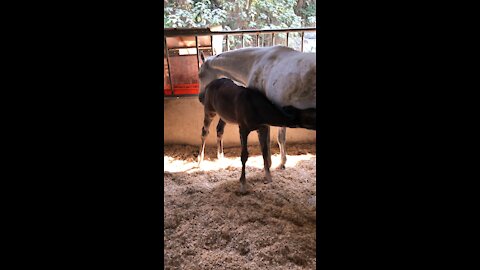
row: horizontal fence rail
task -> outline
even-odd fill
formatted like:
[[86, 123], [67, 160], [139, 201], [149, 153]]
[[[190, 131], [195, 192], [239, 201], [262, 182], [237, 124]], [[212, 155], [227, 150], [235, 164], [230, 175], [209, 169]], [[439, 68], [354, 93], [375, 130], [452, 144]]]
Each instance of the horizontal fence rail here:
[[[270, 42], [273, 47], [275, 40], [275, 34], [286, 34], [286, 46], [288, 46], [289, 38], [291, 33], [300, 33], [300, 51], [304, 52], [304, 46], [305, 32], [315, 32], [317, 27], [308, 27], [306, 28], [272, 29], [267, 29], [259, 30], [260, 29], [247, 30], [210, 31], [210, 29], [200, 28], [176, 28], [164, 29], [164, 34], [165, 56], [167, 63], [168, 75], [170, 86], [168, 89], [164, 89], [164, 99], [187, 97], [194, 97], [198, 96], [198, 84], [193, 84], [179, 83], [175, 86], [171, 73], [171, 66], [170, 51], [179, 51], [182, 49], [196, 49], [197, 72], [194, 76], [198, 76], [198, 72], [200, 68], [200, 50], [210, 50], [214, 55], [213, 40], [213, 36], [223, 35], [222, 44], [225, 42], [226, 51], [230, 51], [229, 36], [241, 36], [241, 48], [245, 48], [245, 35], [255, 35], [255, 46], [260, 48], [260, 35], [271, 34]], [[195, 37], [195, 46], [187, 46], [179, 48], [168, 48], [167, 38], [178, 37], [183, 37], [182, 36]], [[210, 46], [199, 46], [198, 36], [210, 36]], [[263, 36], [263, 45], [265, 45], [267, 39]]]
[[164, 37], [188, 36], [195, 36], [218, 35], [232, 35], [237, 34], [235, 35], [258, 33], [265, 34], [272, 33], [276, 33], [299, 32], [312, 32], [316, 31], [316, 27], [309, 27], [305, 28], [299, 28], [277, 29], [262, 29], [240, 30], [211, 31], [210, 29], [196, 28], [170, 28], [167, 33], [164, 31]]

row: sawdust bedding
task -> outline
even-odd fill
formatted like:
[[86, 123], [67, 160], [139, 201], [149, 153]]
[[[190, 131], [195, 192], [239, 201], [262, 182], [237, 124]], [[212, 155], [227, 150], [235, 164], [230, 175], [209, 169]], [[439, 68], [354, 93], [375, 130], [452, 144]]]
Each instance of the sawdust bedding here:
[[216, 159], [216, 147], [206, 147], [206, 157], [201, 169], [196, 168], [196, 157], [198, 153], [198, 147], [188, 146], [165, 146], [164, 163], [164, 269], [316, 269], [316, 159], [315, 144], [292, 145], [287, 143], [287, 162], [285, 170], [277, 170], [280, 160], [278, 147], [272, 146], [272, 171], [273, 183], [263, 184], [263, 160], [258, 146], [249, 146], [250, 155], [246, 166], [247, 188], [248, 192], [245, 196], [238, 193], [241, 169], [240, 152], [239, 147], [225, 149], [225, 158], [222, 162]]

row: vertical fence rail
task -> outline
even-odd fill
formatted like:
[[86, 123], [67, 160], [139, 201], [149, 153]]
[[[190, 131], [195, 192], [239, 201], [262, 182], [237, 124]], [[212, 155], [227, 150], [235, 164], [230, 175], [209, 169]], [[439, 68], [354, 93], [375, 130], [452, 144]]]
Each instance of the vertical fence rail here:
[[199, 57], [200, 53], [199, 51], [198, 36], [195, 36], [196, 52], [197, 59], [197, 63], [198, 71], [200, 71], [200, 61]]
[[214, 51], [213, 44], [213, 35], [210, 35], [210, 39], [211, 51], [212, 56], [214, 53], [213, 49]]
[[225, 38], [226, 36], [226, 51], [229, 51], [229, 41], [228, 37], [230, 36], [226, 35]]
[[305, 51], [304, 50], [304, 33], [302, 30], [301, 35], [301, 52]]
[[171, 70], [169, 58], [169, 53], [167, 43], [167, 39], [168, 38], [164, 37], [164, 41], [166, 57], [167, 61], [168, 73], [170, 84], [170, 88], [172, 92], [172, 97], [174, 94], [174, 89], [173, 82], [171, 74]]

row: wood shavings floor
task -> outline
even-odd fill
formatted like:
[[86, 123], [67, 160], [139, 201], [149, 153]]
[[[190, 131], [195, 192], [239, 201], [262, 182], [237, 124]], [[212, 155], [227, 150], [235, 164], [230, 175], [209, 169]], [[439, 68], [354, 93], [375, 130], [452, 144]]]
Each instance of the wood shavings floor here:
[[225, 149], [225, 160], [220, 162], [216, 158], [216, 147], [206, 147], [206, 158], [201, 169], [196, 168], [196, 157], [198, 153], [198, 147], [177, 145], [165, 146], [164, 163], [164, 269], [316, 269], [316, 150], [314, 144], [289, 145], [287, 141], [287, 162], [285, 170], [274, 169], [280, 164], [279, 148], [272, 146], [272, 171], [273, 183], [263, 184], [263, 160], [258, 146], [249, 146], [250, 155], [246, 165], [247, 188], [248, 192], [245, 196], [238, 193], [241, 169], [240, 152], [239, 147]]

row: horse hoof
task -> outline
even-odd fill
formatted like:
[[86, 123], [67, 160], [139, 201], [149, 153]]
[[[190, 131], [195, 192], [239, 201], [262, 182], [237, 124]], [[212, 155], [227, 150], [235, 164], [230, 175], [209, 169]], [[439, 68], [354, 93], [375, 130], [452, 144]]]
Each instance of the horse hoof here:
[[241, 184], [240, 187], [239, 193], [243, 195], [245, 195], [247, 193], [245, 185]]
[[307, 200], [309, 206], [317, 208], [316, 207], [316, 196], [312, 196], [309, 200], [308, 198], [308, 202]]
[[276, 168], [278, 169], [285, 170], [285, 165], [280, 165]]
[[269, 176], [266, 176], [264, 179], [264, 184], [267, 184], [272, 182], [272, 178], [269, 174]]

